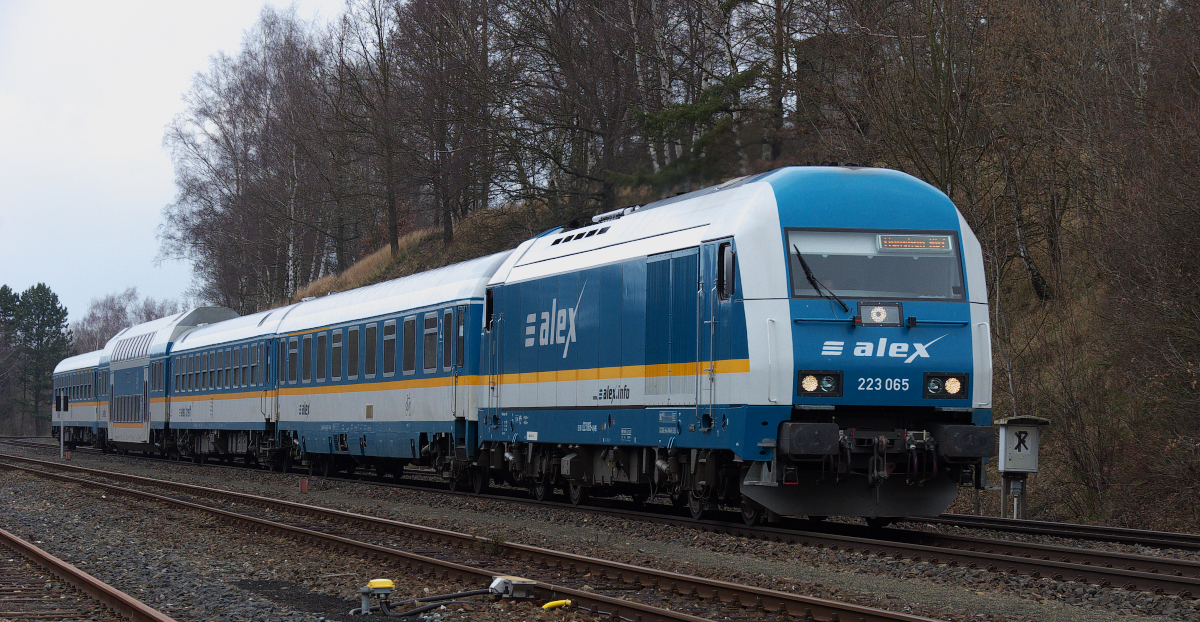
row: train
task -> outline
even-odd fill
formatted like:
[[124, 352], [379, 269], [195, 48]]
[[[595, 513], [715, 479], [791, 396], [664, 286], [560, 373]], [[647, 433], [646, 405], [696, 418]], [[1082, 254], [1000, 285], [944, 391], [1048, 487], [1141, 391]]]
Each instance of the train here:
[[305, 468], [320, 475], [368, 470], [399, 478], [410, 464], [431, 469], [455, 488], [482, 492], [494, 483], [526, 488], [539, 500], [560, 493], [577, 505], [592, 497], [626, 495], [639, 502], [666, 498], [698, 518], [720, 507], [738, 509], [748, 524], [785, 517], [857, 516], [879, 525], [905, 516], [936, 516], [952, 503], [961, 487], [984, 486], [983, 464], [996, 453], [991, 417], [990, 326], [981, 246], [947, 195], [908, 174], [888, 169], [826, 166], [781, 168], [647, 204], [600, 213], [581, 226], [552, 228], [509, 251], [245, 316], [221, 307], [200, 307], [124, 330], [99, 351], [65, 359], [55, 370], [54, 432], [66, 442], [201, 461], [234, 459], [281, 470]]

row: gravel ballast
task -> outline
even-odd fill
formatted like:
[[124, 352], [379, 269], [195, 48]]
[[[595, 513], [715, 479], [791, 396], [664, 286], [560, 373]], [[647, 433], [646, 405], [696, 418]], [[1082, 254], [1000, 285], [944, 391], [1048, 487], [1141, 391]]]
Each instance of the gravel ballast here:
[[[1196, 601], [1086, 585], [760, 541], [583, 513], [386, 487], [341, 480], [311, 479], [307, 495], [296, 491], [298, 476], [246, 470], [201, 469], [188, 465], [78, 455], [72, 463], [310, 503], [551, 548], [939, 618], [965, 620], [1094, 621], [1156, 619], [1197, 619]], [[357, 588], [371, 578], [386, 577], [397, 581], [397, 598], [423, 594], [423, 588], [439, 589], [423, 578], [402, 578], [395, 570], [354, 559], [339, 559], [323, 550], [269, 536], [249, 534], [213, 519], [156, 507], [132, 510], [125, 498], [111, 499], [93, 489], [62, 485], [28, 475], [0, 471], [0, 504], [7, 508], [3, 527], [44, 542], [41, 546], [180, 619], [287, 620], [341, 619], [357, 602]], [[450, 619], [568, 619], [580, 613], [542, 611], [523, 603], [493, 603], [481, 600], [478, 606], [440, 613]], [[38, 451], [29, 456], [52, 460]], [[450, 583], [443, 591], [463, 589]]]

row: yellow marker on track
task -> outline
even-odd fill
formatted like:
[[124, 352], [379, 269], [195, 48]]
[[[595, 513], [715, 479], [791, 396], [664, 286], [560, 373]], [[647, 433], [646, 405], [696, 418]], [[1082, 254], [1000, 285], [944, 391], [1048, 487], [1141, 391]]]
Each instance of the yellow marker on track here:
[[556, 601], [552, 601], [547, 603], [542, 606], [542, 609], [549, 610], [571, 605], [571, 600], [558, 600]]

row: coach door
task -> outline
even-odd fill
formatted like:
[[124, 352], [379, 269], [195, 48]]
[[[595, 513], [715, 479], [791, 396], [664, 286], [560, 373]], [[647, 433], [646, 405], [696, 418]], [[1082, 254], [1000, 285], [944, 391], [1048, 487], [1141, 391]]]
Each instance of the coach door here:
[[502, 406], [501, 399], [501, 383], [503, 364], [502, 338], [503, 314], [499, 312], [503, 286], [498, 286], [486, 290], [484, 320], [485, 324], [486, 362], [488, 374], [487, 417], [499, 416], [499, 410]]

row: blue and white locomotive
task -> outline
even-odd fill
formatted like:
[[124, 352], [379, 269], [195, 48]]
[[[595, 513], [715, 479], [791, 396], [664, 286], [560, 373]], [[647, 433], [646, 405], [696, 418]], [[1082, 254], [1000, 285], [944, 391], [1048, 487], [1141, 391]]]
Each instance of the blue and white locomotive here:
[[492, 481], [528, 487], [539, 499], [560, 488], [577, 504], [590, 495], [668, 496], [697, 516], [719, 505], [741, 507], [746, 521], [781, 515], [893, 517], [937, 514], [952, 502], [960, 485], [981, 483], [981, 463], [995, 452], [990, 410], [991, 364], [989, 324], [981, 249], [955, 206], [938, 190], [901, 172], [877, 169], [806, 167], [781, 169], [655, 203], [601, 214], [585, 227], [552, 230], [503, 253], [246, 317], [210, 323], [155, 342], [145, 367], [165, 406], [160, 423], [151, 415], [144, 447], [185, 456], [236, 456], [284, 467], [305, 464], [322, 472], [368, 467], [398, 475], [407, 463], [434, 467], [453, 484], [481, 491]]

